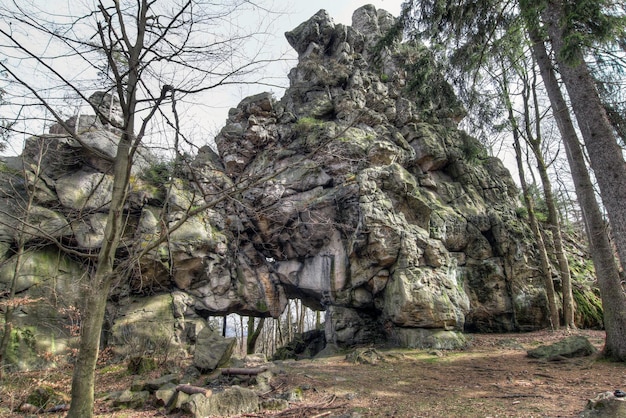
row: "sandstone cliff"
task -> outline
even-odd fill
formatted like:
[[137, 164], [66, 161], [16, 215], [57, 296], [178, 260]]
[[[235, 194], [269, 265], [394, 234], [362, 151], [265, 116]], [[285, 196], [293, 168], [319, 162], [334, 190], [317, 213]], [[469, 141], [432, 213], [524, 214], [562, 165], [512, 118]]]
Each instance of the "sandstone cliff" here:
[[[131, 335], [193, 341], [207, 316], [237, 312], [245, 315], [279, 316], [290, 298], [300, 298], [310, 307], [326, 311], [326, 341], [342, 345], [389, 342], [406, 346], [453, 347], [463, 343], [458, 331], [505, 331], [538, 329], [547, 326], [546, 302], [529, 230], [516, 214], [518, 190], [500, 161], [488, 156], [478, 142], [456, 127], [464, 112], [423, 46], [394, 39], [383, 45], [379, 42], [395, 24], [394, 16], [366, 5], [354, 13], [352, 26], [336, 25], [324, 10], [286, 35], [300, 59], [289, 75], [290, 86], [280, 101], [266, 93], [250, 97], [231, 110], [226, 124], [215, 140], [217, 152], [205, 145], [188, 166], [171, 167], [154, 162], [147, 151], [138, 157], [127, 207], [127, 226], [120, 261], [131, 259], [133, 254], [182, 218], [189, 209], [215, 200], [214, 206], [193, 217], [146, 257], [128, 264], [111, 298], [106, 339], [110, 344], [124, 344]], [[65, 337], [62, 332], [69, 318], [60, 307], [80, 306], [79, 290], [92, 262], [88, 255], [99, 250], [111, 186], [110, 165], [117, 138], [116, 127], [103, 125], [94, 117], [79, 120], [82, 144], [75, 143], [60, 131], [30, 139], [15, 168], [24, 168], [24, 174], [5, 170], [0, 205], [7, 216], [0, 226], [0, 244], [5, 262], [0, 271], [0, 284], [9, 286], [23, 199], [34, 196], [34, 207], [26, 236], [29, 263], [21, 273], [19, 291], [42, 296], [49, 303], [25, 308], [19, 325], [53, 337], [57, 349]], [[111, 101], [110, 96], [95, 95], [94, 104]], [[75, 251], [62, 253], [51, 239]]]

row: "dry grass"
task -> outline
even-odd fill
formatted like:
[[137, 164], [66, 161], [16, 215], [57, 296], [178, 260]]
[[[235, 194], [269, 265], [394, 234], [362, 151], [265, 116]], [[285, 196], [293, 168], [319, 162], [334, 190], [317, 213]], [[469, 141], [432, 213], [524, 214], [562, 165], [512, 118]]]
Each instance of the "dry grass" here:
[[[286, 362], [277, 365], [284, 372], [277, 375], [272, 382], [274, 390], [269, 396], [299, 387], [303, 389], [304, 401], [291, 403], [290, 409], [280, 412], [251, 414], [246, 417], [280, 416], [285, 417], [339, 416], [386, 417], [576, 417], [584, 407], [588, 399], [603, 391], [626, 388], [626, 365], [622, 363], [611, 363], [595, 357], [554, 362], [544, 362], [527, 358], [525, 350], [542, 344], [554, 342], [566, 336], [565, 332], [546, 332], [507, 334], [474, 335], [470, 348], [461, 351], [431, 352], [420, 350], [379, 350], [385, 359], [374, 364], [354, 364], [346, 360], [344, 355], [308, 361]], [[2, 411], [14, 410], [25, 398], [30, 390], [38, 385], [47, 385], [68, 394], [71, 376], [70, 368], [45, 371], [17, 373], [7, 377], [0, 390], [0, 416], [14, 417], [24, 416], [20, 414], [2, 415]], [[124, 365], [113, 365], [98, 370], [97, 389], [97, 417], [151, 417], [166, 416], [165, 411], [153, 405], [147, 405], [143, 411], [131, 410], [114, 411], [109, 403], [101, 399], [105, 393], [128, 388], [134, 378], [127, 373]], [[580, 331], [601, 349], [604, 334], [598, 331]], [[179, 413], [170, 417], [185, 416]]]

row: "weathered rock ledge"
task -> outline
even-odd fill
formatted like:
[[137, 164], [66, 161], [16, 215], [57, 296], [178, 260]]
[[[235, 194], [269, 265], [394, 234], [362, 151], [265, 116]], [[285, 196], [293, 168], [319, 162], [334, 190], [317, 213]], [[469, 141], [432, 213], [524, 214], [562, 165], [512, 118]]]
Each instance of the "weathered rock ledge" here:
[[[326, 310], [326, 340], [339, 346], [386, 342], [408, 346], [454, 347], [464, 342], [458, 331], [505, 331], [538, 329], [547, 325], [545, 297], [528, 228], [517, 216], [517, 189], [500, 160], [489, 157], [478, 142], [456, 127], [464, 112], [442, 77], [419, 81], [419, 72], [432, 63], [424, 46], [396, 41], [382, 47], [378, 42], [397, 21], [388, 13], [366, 5], [354, 13], [352, 26], [336, 25], [324, 10], [285, 35], [299, 55], [299, 64], [289, 73], [290, 86], [280, 101], [265, 93], [247, 98], [229, 113], [228, 121], [215, 140], [217, 152], [205, 145], [187, 168], [178, 167], [159, 178], [159, 166], [145, 151], [133, 177], [127, 208], [127, 228], [119, 255], [122, 260], [181, 218], [189, 208], [211, 201], [229, 189], [243, 190], [194, 217], [151, 254], [133, 264], [112, 295], [105, 340], [110, 344], [127, 344], [129, 338], [161, 338], [193, 343], [208, 316], [237, 312], [246, 315], [279, 316], [290, 298], [300, 298], [311, 308]], [[70, 319], [62, 308], [81, 305], [78, 290], [86, 261], [41, 244], [52, 237], [80, 252], [93, 252], [100, 248], [111, 184], [110, 165], [98, 155], [112, 155], [117, 140], [116, 127], [106, 127], [94, 118], [81, 122], [83, 147], [59, 132], [30, 139], [20, 158], [29, 183], [19, 174], [4, 173], [2, 208], [6, 213], [19, 214], [19, 199], [33, 193], [36, 202], [28, 238], [30, 248], [18, 290], [53, 302], [28, 309], [21, 326], [32, 326], [45, 316], [51, 325], [37, 328], [38, 335], [53, 335], [57, 349], [69, 340], [58, 333]], [[8, 286], [19, 215], [1, 224], [0, 231], [5, 264], [0, 270], [2, 286]], [[428, 97], [419, 96], [420, 82], [439, 94]]]

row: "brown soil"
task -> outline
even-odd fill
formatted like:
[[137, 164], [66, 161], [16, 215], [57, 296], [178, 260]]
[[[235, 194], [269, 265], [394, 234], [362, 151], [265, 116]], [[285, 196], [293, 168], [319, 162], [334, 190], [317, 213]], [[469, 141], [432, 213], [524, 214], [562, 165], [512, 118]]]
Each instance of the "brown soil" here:
[[[373, 353], [381, 355], [374, 364], [352, 363], [343, 355], [311, 360], [282, 362], [278, 366], [281, 371], [272, 381], [273, 391], [265, 396], [270, 396], [297, 388], [302, 389], [303, 401], [291, 403], [289, 409], [281, 412], [250, 414], [246, 417], [442, 417], [576, 417], [584, 408], [587, 400], [602, 392], [620, 388], [626, 390], [626, 364], [608, 362], [597, 357], [590, 357], [549, 362], [530, 359], [526, 355], [527, 349], [558, 341], [569, 333], [544, 331], [535, 333], [472, 335], [470, 347], [463, 351], [388, 350], [378, 349]], [[0, 412], [17, 407], [24, 399], [29, 387], [46, 384], [68, 392], [71, 371], [52, 371], [9, 375], [0, 390]], [[133, 377], [124, 373], [125, 367], [109, 367], [98, 371], [97, 390], [100, 394], [129, 387]], [[150, 417], [167, 416], [162, 408], [148, 407], [144, 410], [113, 411], [107, 402], [98, 400], [98, 417]], [[576, 331], [586, 336], [600, 349], [603, 343], [604, 333], [599, 331]], [[170, 417], [183, 417], [179, 414]]]

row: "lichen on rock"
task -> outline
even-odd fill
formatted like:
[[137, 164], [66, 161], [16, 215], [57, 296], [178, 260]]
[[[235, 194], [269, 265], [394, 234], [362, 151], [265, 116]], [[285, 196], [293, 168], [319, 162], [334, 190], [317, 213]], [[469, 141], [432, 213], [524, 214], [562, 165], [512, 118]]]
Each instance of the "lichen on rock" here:
[[[425, 47], [392, 37], [385, 45], [379, 42], [397, 22], [388, 12], [366, 5], [354, 13], [352, 27], [334, 23], [324, 10], [285, 35], [300, 58], [289, 74], [290, 86], [280, 100], [265, 92], [244, 99], [230, 111], [227, 122], [215, 139], [216, 151], [205, 145], [186, 168], [170, 171], [162, 164], [149, 175], [149, 163], [160, 164], [145, 150], [140, 150], [141, 162], [134, 173], [125, 214], [127, 220], [120, 257], [130, 257], [166, 233], [168, 239], [131, 264], [111, 300], [105, 341], [116, 342], [130, 317], [153, 297], [161, 318], [178, 331], [168, 334], [176, 345], [194, 344], [205, 317], [236, 312], [245, 315], [279, 317], [290, 298], [300, 298], [309, 307], [326, 311], [325, 335], [327, 343], [344, 346], [381, 342], [448, 349], [465, 343], [461, 331], [506, 331], [538, 329], [548, 325], [544, 291], [535, 261], [533, 240], [524, 222], [517, 215], [517, 189], [500, 160], [488, 156], [480, 144], [457, 127], [463, 112]], [[105, 163], [96, 163], [96, 153], [109, 153], [118, 128], [94, 122], [84, 133], [87, 149], [58, 133], [28, 140], [20, 167], [30, 171], [43, 137], [58, 151], [59, 158], [44, 157], [37, 203], [48, 208], [56, 207], [58, 216], [42, 216], [42, 224], [56, 226], [56, 234], [79, 250], [94, 253], [99, 249], [110, 184]], [[166, 231], [191, 211], [209, 202], [216, 202], [170, 234]], [[424, 66], [434, 78], [419, 79], [415, 74], [417, 64]], [[9, 248], [15, 237], [3, 226], [0, 237]], [[446, 96], [419, 97], [426, 84], [441, 86], [428, 91]], [[233, 198], [217, 199], [234, 190]], [[70, 292], [77, 293], [78, 280]]]

